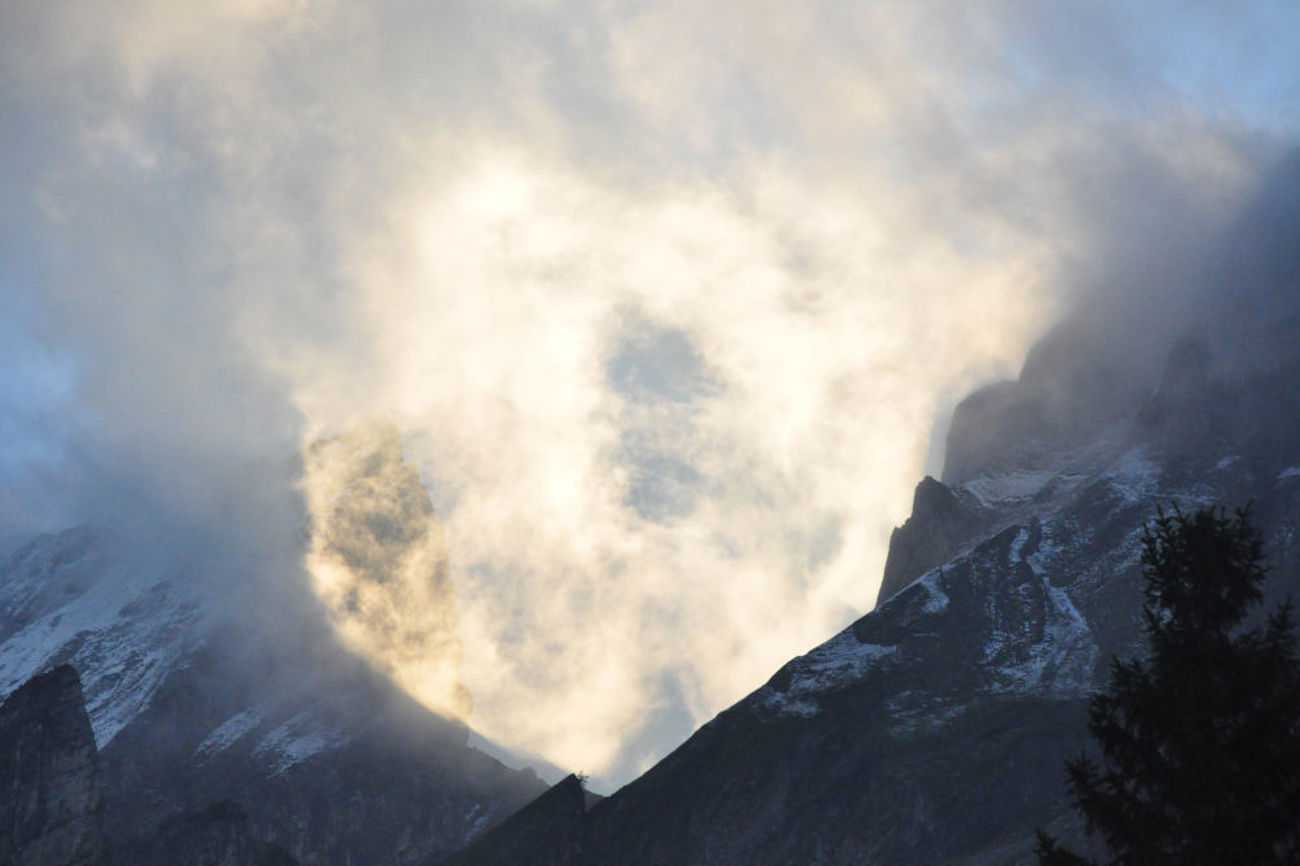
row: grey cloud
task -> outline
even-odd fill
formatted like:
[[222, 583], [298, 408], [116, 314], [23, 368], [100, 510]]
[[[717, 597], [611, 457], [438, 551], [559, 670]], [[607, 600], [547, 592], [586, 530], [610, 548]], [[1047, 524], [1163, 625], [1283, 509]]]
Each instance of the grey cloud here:
[[691, 513], [708, 480], [696, 465], [700, 434], [693, 417], [702, 410], [701, 404], [723, 386], [710, 374], [697, 346], [683, 330], [654, 323], [642, 315], [628, 314], [616, 338], [604, 368], [609, 387], [624, 400], [620, 414], [619, 459], [628, 471], [626, 502], [644, 520], [665, 524]]
[[679, 329], [661, 326], [649, 321], [634, 319], [621, 333], [606, 365], [606, 375], [611, 387], [633, 402], [642, 403], [668, 402], [673, 403], [686, 403], [704, 396], [717, 387], [708, 374], [704, 361], [689, 335]]

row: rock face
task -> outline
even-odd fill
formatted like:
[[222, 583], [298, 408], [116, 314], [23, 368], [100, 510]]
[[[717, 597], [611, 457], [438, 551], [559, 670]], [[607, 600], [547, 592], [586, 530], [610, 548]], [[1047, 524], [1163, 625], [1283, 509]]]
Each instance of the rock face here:
[[993, 383], [972, 393], [956, 407], [946, 442], [942, 481], [956, 487], [984, 475], [1049, 469], [1063, 450], [1081, 448], [1139, 410], [1149, 394], [1121, 370], [1101, 340], [1066, 322], [1029, 352], [1018, 381]]
[[96, 863], [104, 851], [104, 795], [94, 737], [84, 705], [79, 678], [72, 667], [64, 665], [36, 677], [9, 695], [0, 708], [0, 863], [28, 866], [57, 866]]
[[0, 705], [0, 864], [23, 866], [299, 866], [286, 850], [258, 839], [248, 814], [232, 803], [222, 803], [200, 810], [170, 817], [131, 838], [109, 845], [105, 828], [106, 807], [105, 780], [76, 671], [66, 664], [32, 678]]
[[888, 598], [926, 572], [950, 559], [974, 538], [984, 525], [980, 509], [959, 489], [951, 488], [927, 476], [916, 488], [911, 515], [904, 524], [892, 532], [880, 592], [880, 598]]
[[205, 809], [172, 817], [151, 832], [123, 843], [115, 848], [104, 866], [297, 866], [297, 862], [284, 848], [254, 838], [251, 822], [247, 813], [237, 805], [229, 802], [219, 802]]
[[215, 650], [194, 657], [192, 666], [169, 677], [146, 710], [103, 750], [109, 777], [110, 843], [125, 844], [171, 814], [201, 810], [213, 800], [231, 800], [247, 810], [255, 837], [279, 844], [303, 864], [370, 863], [418, 863], [430, 856], [450, 852], [527, 801], [544, 787], [532, 773], [512, 770], [467, 745], [468, 732], [462, 725], [434, 716], [363, 663], [321, 656], [293, 665], [303, 676], [294, 693], [266, 693], [264, 682]]

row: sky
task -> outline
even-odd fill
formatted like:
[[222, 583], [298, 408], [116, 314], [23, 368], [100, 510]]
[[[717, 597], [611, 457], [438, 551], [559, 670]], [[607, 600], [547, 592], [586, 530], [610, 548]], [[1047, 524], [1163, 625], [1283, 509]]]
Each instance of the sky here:
[[[0, 7], [0, 535], [86, 522], [141, 534], [164, 555], [204, 549], [203, 581], [237, 599], [312, 592], [284, 553], [301, 539], [304, 502], [287, 467], [303, 445], [378, 422], [395, 425], [441, 519], [456, 598], [470, 726], [506, 746], [591, 775], [599, 788], [626, 782], [722, 709], [873, 605], [891, 528], [905, 520], [915, 482], [942, 467], [942, 439], [953, 404], [977, 385], [1015, 375], [1029, 345], [1063, 316], [1099, 307], [1144, 326], [1179, 306], [1190, 254], [1226, 225], [1300, 135], [1300, 15], [1287, 3], [966, 2], [487, 0], [236, 0], [48, 2]], [[412, 620], [441, 616], [409, 605]]]

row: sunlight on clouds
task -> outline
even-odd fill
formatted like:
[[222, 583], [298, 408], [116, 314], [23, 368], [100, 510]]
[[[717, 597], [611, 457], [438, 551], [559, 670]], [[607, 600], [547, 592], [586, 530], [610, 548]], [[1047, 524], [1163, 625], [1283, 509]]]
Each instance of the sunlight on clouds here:
[[[389, 413], [408, 431], [408, 448], [444, 510], [465, 639], [464, 681], [475, 698], [474, 726], [484, 734], [567, 766], [605, 773], [620, 759], [625, 738], [641, 726], [669, 670], [698, 724], [874, 602], [889, 526], [901, 520], [922, 462], [940, 385], [1009, 371], [1046, 311], [1035, 294], [1033, 257], [976, 263], [952, 250], [942, 238], [893, 235], [869, 199], [808, 186], [774, 166], [755, 164], [742, 184], [695, 182], [630, 191], [570, 165], [503, 150], [396, 203], [379, 237], [351, 262], [372, 360], [365, 372], [313, 358], [294, 374], [300, 404], [316, 430], [345, 430], [359, 413]], [[700, 358], [708, 383], [679, 394], [633, 394], [609, 378], [609, 358], [644, 328], [665, 328]], [[630, 478], [678, 467], [687, 504], [661, 520], [639, 509]], [[335, 377], [363, 380], [359, 402], [338, 403]]]
[[[15, 144], [0, 214], [45, 246], [49, 345], [82, 363], [78, 395], [97, 415], [100, 436], [144, 454], [129, 467], [171, 512], [201, 521], [249, 493], [234, 466], [390, 419], [442, 522], [404, 554], [341, 536], [308, 554], [322, 600], [351, 644], [436, 710], [463, 714], [457, 675], [473, 695], [472, 725], [504, 744], [619, 783], [874, 602], [890, 528], [902, 520], [927, 458], [929, 432], [970, 386], [1014, 373], [1028, 343], [1065, 308], [1136, 260], [1191, 247], [1257, 175], [1266, 150], [1250, 135], [1218, 126], [1165, 83], [1145, 52], [1125, 42], [1125, 11], [1072, 0], [1048, 7], [1017, 2], [593, 2], [229, 0], [183, 4], [124, 2], [0, 5], [0, 46]], [[337, 523], [338, 466], [308, 459], [305, 494], [319, 534]], [[1123, 302], [1161, 308], [1140, 269]], [[289, 538], [236, 539], [256, 556]], [[286, 511], [267, 536], [299, 519]]]
[[467, 718], [472, 700], [459, 681], [461, 654], [455, 597], [447, 571], [447, 552], [443, 531], [414, 470], [403, 462], [403, 447], [397, 429], [366, 422], [342, 436], [310, 443], [304, 451], [303, 489], [313, 524], [306, 564], [334, 625], [349, 649], [375, 661], [400, 686], [433, 710], [452, 718]]

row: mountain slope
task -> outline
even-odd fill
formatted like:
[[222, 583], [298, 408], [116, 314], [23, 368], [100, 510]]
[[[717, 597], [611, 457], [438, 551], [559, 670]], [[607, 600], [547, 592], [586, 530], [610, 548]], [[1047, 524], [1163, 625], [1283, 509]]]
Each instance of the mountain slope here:
[[[27, 539], [0, 554], [0, 695], [8, 694], [39, 672], [70, 663], [79, 671], [105, 777], [108, 842], [121, 848], [173, 816], [203, 814], [213, 801], [229, 800], [243, 808], [252, 837], [277, 843], [303, 864], [411, 863], [454, 850], [545, 788], [531, 771], [514, 771], [470, 746], [466, 725], [431, 713], [340, 644], [324, 610], [306, 601], [289, 604], [283, 591], [267, 592], [259, 611], [219, 586], [209, 586], [186, 571], [186, 559], [154, 560], [129, 538], [84, 528]], [[404, 545], [418, 545], [425, 560], [433, 518], [427, 495], [391, 440], [382, 436], [369, 456], [343, 468], [354, 476], [338, 479], [335, 495], [353, 524], [349, 553], [362, 549], [373, 557], [363, 579], [376, 586], [386, 579], [383, 562], [406, 561]], [[378, 478], [397, 488], [405, 507], [366, 520], [354, 491], [370, 489]], [[431, 588], [452, 604], [435, 563], [429, 563]], [[331, 543], [340, 544], [340, 521], [329, 523]]]

